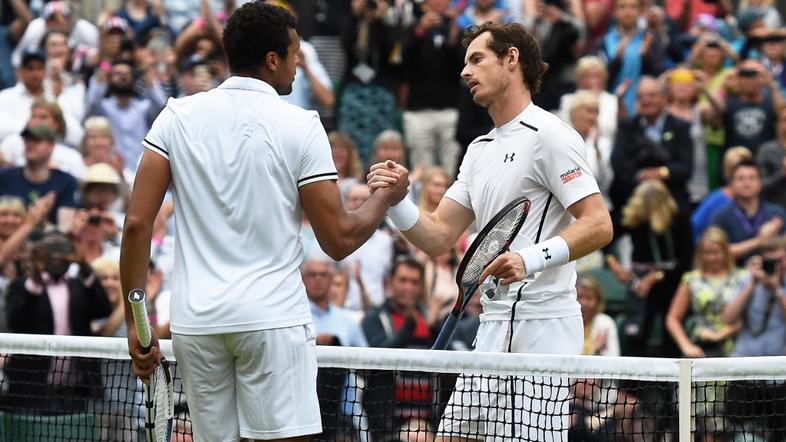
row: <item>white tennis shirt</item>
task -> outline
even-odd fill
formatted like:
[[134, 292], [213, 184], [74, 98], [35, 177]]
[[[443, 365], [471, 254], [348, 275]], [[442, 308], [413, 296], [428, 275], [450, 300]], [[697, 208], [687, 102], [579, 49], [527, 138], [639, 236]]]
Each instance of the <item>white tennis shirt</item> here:
[[299, 271], [302, 258], [302, 246], [299, 235], [302, 211], [297, 188], [312, 182], [337, 179], [329, 142], [316, 112], [304, 110], [281, 100], [273, 88], [260, 80], [242, 77], [230, 77], [216, 89], [180, 99], [170, 99], [143, 141], [144, 146], [168, 159], [171, 171], [176, 225], [175, 257], [172, 275], [171, 331], [182, 334], [218, 334], [294, 326], [311, 323], [310, 308]]
[[[554, 115], [531, 103], [518, 116], [504, 125], [475, 140], [469, 147], [461, 165], [457, 179], [444, 195], [473, 211], [480, 229], [502, 208], [517, 197], [526, 196], [531, 202], [530, 211], [510, 250], [517, 250], [531, 244], [544, 241], [556, 235], [575, 220], [565, 208], [587, 196], [600, 192], [587, 164], [584, 143], [577, 132]], [[491, 300], [484, 294], [481, 301], [484, 306], [480, 321], [509, 320], [515, 303], [515, 319], [543, 319], [580, 315], [580, 306], [576, 299], [576, 284], [575, 262], [540, 272], [533, 282], [525, 284], [519, 300], [520, 282], [499, 288]]]

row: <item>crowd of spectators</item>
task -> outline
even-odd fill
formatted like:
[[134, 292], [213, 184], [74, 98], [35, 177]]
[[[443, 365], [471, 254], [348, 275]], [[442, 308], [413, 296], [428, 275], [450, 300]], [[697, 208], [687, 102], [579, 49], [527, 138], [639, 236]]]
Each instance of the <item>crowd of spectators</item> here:
[[[433, 211], [454, 178], [466, 147], [493, 127], [485, 110], [475, 105], [460, 77], [463, 61], [462, 34], [470, 25], [501, 20], [520, 22], [538, 38], [548, 69], [534, 103], [557, 114], [585, 140], [588, 163], [609, 206], [615, 226], [615, 244], [579, 262], [581, 271], [608, 271], [628, 290], [624, 310], [608, 317], [602, 311], [605, 286], [590, 277], [580, 277], [577, 286], [586, 328], [585, 354], [679, 357], [784, 355], [786, 351], [786, 243], [786, 31], [781, 27], [784, 11], [769, 0], [267, 0], [297, 15], [301, 49], [293, 91], [285, 101], [318, 112], [328, 133], [346, 207], [357, 207], [371, 194], [364, 178], [370, 164], [389, 159], [409, 166], [413, 183], [411, 194], [421, 209]], [[91, 11], [86, 2], [55, 0], [1, 0], [0, 11], [0, 331], [54, 334], [124, 336], [123, 309], [117, 282], [118, 247], [127, 197], [143, 150], [141, 140], [168, 99], [213, 89], [230, 75], [221, 44], [223, 22], [247, 0], [106, 0], [101, 11]], [[318, 345], [428, 348], [455, 297], [454, 271], [477, 226], [471, 229], [449, 253], [434, 259], [411, 247], [391, 225], [383, 224], [365, 245], [340, 263], [328, 262], [305, 219], [301, 235], [306, 261], [302, 272], [316, 324]], [[175, 247], [172, 202], [167, 199], [156, 219], [148, 293], [161, 337], [168, 335], [168, 287]], [[453, 349], [471, 349], [481, 307], [472, 303], [455, 336]], [[407, 418], [396, 424], [424, 427], [429, 414], [410, 403], [397, 412]], [[387, 422], [379, 431], [396, 432]]]

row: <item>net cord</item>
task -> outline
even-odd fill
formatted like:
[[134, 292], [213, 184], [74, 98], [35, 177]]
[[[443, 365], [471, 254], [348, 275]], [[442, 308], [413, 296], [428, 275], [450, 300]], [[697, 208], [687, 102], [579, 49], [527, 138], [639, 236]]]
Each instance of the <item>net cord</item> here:
[[[469, 352], [402, 349], [334, 347], [318, 346], [317, 351], [319, 366], [355, 369], [389, 369], [443, 373], [481, 373], [490, 375], [539, 376], [563, 376], [574, 378], [625, 379], [648, 381], [680, 382], [680, 359], [588, 356], [545, 355], [498, 353], [490, 357], [479, 357], [477, 353]], [[127, 341], [123, 338], [12, 334], [0, 334], [0, 354], [28, 354], [33, 355], [86, 357], [110, 359], [129, 359]], [[743, 358], [736, 357], [697, 359], [690, 360], [692, 383], [719, 380], [786, 380], [786, 356]], [[175, 360], [170, 340], [161, 339], [159, 343], [162, 354], [170, 361]]]

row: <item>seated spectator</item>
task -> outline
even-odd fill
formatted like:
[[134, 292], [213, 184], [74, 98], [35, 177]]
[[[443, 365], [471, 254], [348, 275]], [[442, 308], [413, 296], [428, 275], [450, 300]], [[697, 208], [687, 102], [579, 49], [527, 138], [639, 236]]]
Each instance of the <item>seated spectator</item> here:
[[105, 163], [110, 165], [121, 174], [123, 181], [129, 185], [133, 184], [134, 173], [124, 166], [123, 157], [116, 150], [110, 122], [104, 117], [90, 117], [84, 122], [85, 135], [80, 145], [86, 167], [101, 163]]
[[654, 58], [659, 55], [651, 51], [653, 36], [638, 28], [638, 21], [643, 12], [643, 0], [615, 0], [614, 5], [613, 16], [615, 20], [602, 40], [598, 42], [596, 53], [609, 67], [609, 90], [616, 91], [624, 82], [628, 82], [628, 86], [624, 89], [623, 100], [625, 107], [629, 112], [636, 108], [636, 97], [639, 80], [644, 75], [659, 75], [659, 61]]
[[[84, 160], [78, 151], [68, 146], [64, 145], [61, 141], [67, 134], [65, 117], [58, 104], [40, 99], [35, 99], [32, 104], [26, 128], [41, 125], [49, 126], [57, 135], [57, 140], [50, 161], [50, 167], [59, 169], [74, 176], [81, 181], [86, 172]], [[5, 138], [0, 145], [0, 151], [5, 159], [13, 166], [25, 166], [25, 144], [20, 134], [12, 134]]]
[[[697, 246], [695, 257], [695, 269], [684, 274], [673, 300], [666, 318], [666, 328], [678, 344], [683, 355], [690, 358], [730, 356], [734, 341], [733, 338], [739, 329], [739, 322], [728, 326], [723, 320], [721, 314], [727, 303], [739, 292], [746, 281], [747, 273], [743, 270], [735, 267], [728, 240], [724, 232], [716, 227], [710, 227], [703, 234]], [[683, 324], [689, 316], [695, 321], [692, 329], [686, 330]]]
[[[637, 184], [652, 179], [659, 180], [665, 184], [681, 211], [689, 208], [688, 199], [687, 182], [691, 175], [693, 166], [693, 156], [690, 138], [689, 125], [669, 114], [666, 109], [666, 92], [665, 85], [652, 77], [643, 77], [639, 83], [637, 90], [638, 97], [636, 115], [620, 124], [611, 157], [611, 163], [614, 173], [614, 178], [609, 192], [616, 212], [615, 221], [619, 222], [619, 210], [627, 201]], [[631, 0], [621, 0], [618, 4], [625, 3]]]
[[34, 230], [39, 228], [41, 223], [46, 217], [54, 201], [54, 194], [50, 193], [38, 199], [28, 212], [23, 202], [19, 197], [0, 196], [0, 332], [7, 332], [6, 290], [9, 283], [24, 273], [29, 253], [29, 237]]
[[359, 156], [353, 140], [345, 133], [337, 131], [333, 131], [328, 134], [328, 139], [331, 146], [332, 157], [338, 173], [338, 184], [342, 197], [346, 197], [346, 193], [351, 186], [361, 181], [361, 166]]
[[[390, 271], [393, 259], [393, 237], [388, 231], [380, 226], [365, 243], [339, 263], [343, 266], [350, 268], [358, 267], [363, 289], [354, 279], [350, 280], [349, 290], [343, 307], [350, 310], [366, 312], [369, 308], [381, 305], [385, 299], [384, 282]], [[365, 184], [356, 184], [349, 188], [344, 204], [347, 210], [354, 210], [361, 206], [370, 196], [369, 187]], [[369, 305], [363, 304], [365, 298], [361, 295], [361, 291], [365, 291]]]
[[54, 99], [61, 107], [68, 123], [69, 131], [65, 141], [69, 145], [73, 147], [77, 146], [82, 137], [82, 127], [78, 123], [84, 120], [85, 108], [85, 98], [86, 88], [80, 75], [73, 71], [72, 51], [68, 44], [68, 35], [61, 30], [54, 29], [47, 32], [42, 39], [41, 46], [46, 58], [46, 72], [45, 88], [48, 89]]
[[782, 107], [778, 112], [778, 116], [776, 130], [776, 138], [763, 144], [758, 151], [756, 159], [761, 174], [762, 186], [762, 196], [764, 200], [777, 204], [786, 209], [786, 167], [786, 107]]
[[607, 85], [608, 75], [606, 66], [602, 60], [596, 56], [589, 55], [578, 59], [575, 72], [577, 87], [577, 92], [563, 95], [560, 99], [560, 105], [558, 113], [565, 123], [571, 123], [570, 114], [571, 105], [577, 93], [584, 91], [590, 91], [596, 93], [598, 110], [597, 121], [597, 127], [600, 135], [611, 140], [615, 139], [617, 128], [618, 118], [625, 115], [619, 113], [619, 97], [605, 90]]
[[577, 282], [577, 295], [581, 308], [584, 325], [585, 335], [582, 354], [587, 355], [612, 356], [620, 356], [620, 344], [617, 332], [616, 321], [603, 312], [604, 306], [603, 294], [599, 283], [593, 278], [589, 276], [580, 276]]
[[[679, 211], [676, 203], [663, 183], [658, 180], [646, 180], [637, 186], [631, 198], [623, 209], [622, 225], [629, 230], [632, 242], [632, 266], [630, 270], [619, 271], [611, 266], [617, 277], [630, 288], [626, 302], [623, 330], [627, 354], [633, 356], [647, 356], [649, 338], [656, 320], [664, 319], [682, 274], [690, 268], [693, 251], [690, 226], [687, 214]], [[655, 355], [663, 357], [675, 357], [679, 353], [675, 343], [667, 334], [663, 338]]]
[[201, 92], [207, 91], [215, 87], [214, 80], [209, 70], [209, 61], [198, 55], [192, 55], [182, 62], [179, 69], [178, 82], [178, 97], [189, 96]]
[[434, 212], [445, 193], [452, 182], [449, 172], [443, 168], [438, 166], [431, 166], [425, 168], [419, 182], [419, 194], [417, 203], [418, 207], [428, 212]]
[[786, 103], [780, 92], [780, 85], [772, 79], [772, 75], [760, 62], [750, 59], [741, 62], [729, 76], [725, 84], [726, 90], [724, 99], [719, 99], [725, 133], [725, 143], [726, 147], [740, 145], [748, 147], [756, 155], [758, 147], [765, 142], [775, 138], [776, 109]]
[[581, 135], [585, 143], [587, 161], [589, 168], [606, 200], [610, 203], [608, 194], [613, 178], [613, 172], [610, 161], [613, 140], [601, 132], [599, 94], [588, 90], [580, 90], [571, 96], [569, 101], [568, 118], [567, 122]]
[[67, 1], [57, 0], [45, 3], [41, 17], [33, 19], [28, 26], [16, 47], [12, 56], [12, 60], [15, 66], [19, 66], [23, 64], [24, 53], [39, 46], [45, 33], [52, 29], [63, 29], [69, 34], [68, 43], [70, 47], [85, 46], [91, 48], [97, 48], [99, 43], [99, 32], [96, 26], [87, 20], [75, 17]]
[[[351, 313], [333, 304], [330, 295], [335, 266], [333, 262], [327, 259], [319, 260], [311, 259], [304, 262], [300, 269], [311, 307], [311, 314], [313, 319], [317, 345], [356, 347], [364, 347], [368, 345], [363, 332]], [[323, 433], [316, 437], [334, 441], [342, 433], [343, 426], [340, 421], [342, 414], [340, 407], [342, 397], [346, 395], [347, 376], [344, 371], [323, 369], [318, 372], [317, 386], [322, 416]]]
[[149, 34], [152, 30], [161, 26], [166, 20], [165, 10], [162, 1], [134, 0], [125, 0], [123, 6], [119, 9], [113, 12], [113, 16], [121, 18], [125, 20], [133, 31], [134, 40], [139, 44], [143, 44], [148, 38]]
[[0, 195], [12, 195], [22, 198], [27, 205], [31, 204], [39, 197], [52, 191], [56, 194], [54, 204], [48, 215], [49, 222], [58, 226], [62, 229], [70, 229], [76, 203], [78, 188], [76, 179], [71, 175], [49, 166], [56, 139], [56, 134], [49, 126], [39, 125], [24, 130], [22, 134], [25, 144], [25, 154], [26, 162], [24, 166], [7, 169], [0, 169]]
[[786, 70], [784, 70], [786, 63], [786, 35], [781, 28], [763, 28], [755, 32], [753, 42], [760, 53], [760, 61], [765, 68], [779, 84], [781, 93], [786, 92]]
[[[749, 278], [744, 286], [727, 305], [723, 312], [723, 319], [728, 324], [742, 323], [732, 354], [741, 357], [770, 356], [783, 356], [786, 338], [786, 241], [783, 237], [775, 237], [764, 242], [758, 255], [751, 258], [748, 263]], [[757, 439], [766, 440], [766, 433], [774, 440], [784, 440], [783, 417], [785, 413], [782, 398], [786, 396], [786, 385], [780, 382], [766, 381], [762, 382], [736, 381], [729, 384], [726, 393], [725, 409], [727, 418], [732, 422], [734, 433], [750, 440]]]
[[166, 98], [159, 82], [148, 73], [145, 77], [145, 88], [142, 96], [138, 96], [135, 87], [135, 65], [131, 62], [119, 60], [111, 64], [111, 73], [100, 68], [90, 80], [87, 95], [89, 116], [105, 116], [110, 122], [117, 149], [123, 157], [125, 166], [132, 170], [136, 170], [143, 151], [142, 140], [151, 127], [152, 123], [164, 106]]
[[101, 258], [112, 260], [119, 260], [120, 252], [118, 241], [119, 229], [113, 216], [108, 212], [96, 207], [88, 209], [80, 209], [75, 216], [70, 233], [74, 239], [76, 251], [90, 264], [95, 260]]
[[754, 161], [744, 161], [737, 164], [732, 171], [730, 185], [733, 202], [726, 207], [718, 210], [712, 217], [710, 223], [721, 228], [727, 235], [731, 244], [730, 248], [738, 266], [744, 266], [747, 259], [757, 253], [762, 244], [769, 238], [782, 234], [784, 230], [784, 222], [786, 218], [786, 210], [776, 205], [761, 200], [761, 181], [759, 171]]
[[[725, 148], [724, 133], [721, 112], [718, 105], [725, 93], [724, 85], [733, 69], [726, 67], [727, 60], [737, 60], [738, 56], [726, 41], [715, 33], [705, 33], [693, 44], [689, 58], [690, 66], [697, 70], [697, 75], [703, 78], [705, 93], [700, 95], [698, 102], [699, 111], [704, 121], [710, 121], [704, 126], [707, 146], [707, 168], [709, 189], [713, 189], [718, 187], [723, 180], [721, 173], [721, 164]], [[712, 97], [719, 97], [713, 101]]]
[[122, 226], [124, 220], [125, 208], [124, 202], [120, 197], [125, 187], [120, 176], [116, 170], [106, 163], [98, 163], [89, 167], [85, 178], [82, 183], [80, 203], [83, 208], [92, 209], [99, 209], [109, 214], [115, 221], [118, 226]]
[[[698, 244], [700, 236], [706, 228], [710, 226], [710, 221], [715, 212], [729, 205], [733, 200], [731, 185], [727, 185], [713, 191], [707, 196], [702, 201], [694, 210], [691, 216], [691, 220], [694, 244]], [[723, 158], [723, 175], [726, 182], [730, 182], [730, 176], [733, 169], [742, 161], [752, 161], [753, 157], [749, 149], [741, 146], [736, 146], [727, 150]]]
[[[32, 106], [36, 99], [44, 99], [50, 102], [58, 102], [63, 101], [67, 108], [72, 107], [73, 99], [67, 99], [67, 94], [53, 94], [51, 81], [47, 76], [46, 57], [43, 51], [35, 49], [23, 54], [21, 64], [17, 71], [19, 82], [14, 86], [0, 91], [0, 140], [22, 131], [29, 120]], [[78, 140], [80, 129], [78, 115], [63, 114], [63, 138], [70, 141]]]
[[[367, 312], [361, 323], [362, 328], [370, 346], [385, 348], [429, 348], [433, 342], [434, 335], [418, 302], [422, 295], [423, 281], [423, 266], [412, 258], [402, 258], [393, 265], [388, 283], [388, 296], [385, 302]], [[427, 380], [414, 374], [397, 376], [387, 372], [377, 372], [366, 377], [366, 391], [364, 395], [364, 408], [368, 412], [370, 433], [375, 440], [390, 434], [401, 425], [403, 420], [413, 417], [427, 417], [431, 409], [432, 391]]]
[[[91, 322], [109, 316], [112, 309], [105, 292], [92, 270], [85, 262], [74, 258], [74, 247], [67, 235], [57, 232], [50, 232], [42, 237], [34, 246], [29, 275], [15, 279], [8, 288], [7, 309], [10, 330], [15, 333], [48, 334], [78, 336], [92, 336]], [[7, 360], [4, 370], [10, 387], [3, 398], [3, 405], [17, 409], [35, 409], [44, 414], [59, 414], [87, 411], [89, 399], [99, 397], [100, 368], [97, 361], [75, 358], [27, 357], [12, 357]], [[73, 274], [68, 272], [73, 263], [76, 270]]]
[[[371, 165], [388, 160], [392, 160], [406, 167], [408, 163], [407, 158], [407, 153], [405, 149], [402, 136], [399, 131], [392, 129], [388, 129], [379, 133], [373, 141], [371, 158], [368, 164]], [[410, 174], [410, 179], [414, 181], [419, 178], [422, 168], [417, 167], [420, 165], [413, 164], [413, 170]]]
[[766, 27], [775, 29], [780, 28], [782, 21], [782, 17], [774, 5], [772, 0], [741, 0], [737, 11], [754, 10], [763, 15], [762, 16], [763, 22]]

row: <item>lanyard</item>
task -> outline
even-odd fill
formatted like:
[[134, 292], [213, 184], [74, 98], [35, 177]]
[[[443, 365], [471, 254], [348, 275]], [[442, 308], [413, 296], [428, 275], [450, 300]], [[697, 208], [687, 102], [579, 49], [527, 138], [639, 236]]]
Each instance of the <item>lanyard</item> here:
[[[663, 261], [659, 245], [657, 239], [652, 231], [650, 229], [649, 236], [649, 240], [653, 256], [654, 264], [661, 264]], [[675, 257], [673, 240], [670, 228], [668, 228], [664, 233], [668, 257], [669, 260], [673, 260]]]
[[753, 218], [749, 218], [742, 210], [737, 203], [733, 203], [732, 208], [736, 217], [748, 235], [752, 237], [756, 235], [763, 222], [763, 212], [760, 207], [759, 209]]

